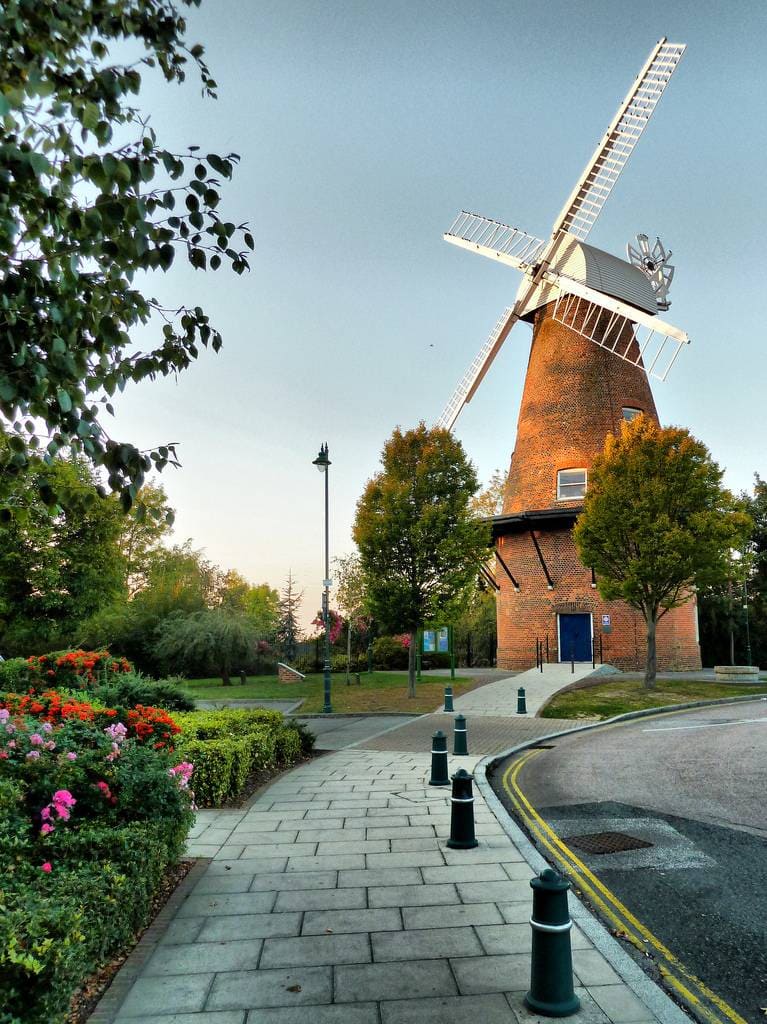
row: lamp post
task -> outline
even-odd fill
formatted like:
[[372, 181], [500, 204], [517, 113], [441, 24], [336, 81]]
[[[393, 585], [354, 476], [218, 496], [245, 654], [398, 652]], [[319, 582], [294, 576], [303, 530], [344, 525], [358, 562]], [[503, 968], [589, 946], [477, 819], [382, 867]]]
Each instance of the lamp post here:
[[329, 597], [329, 590], [331, 583], [329, 576], [329, 468], [331, 464], [327, 443], [323, 443], [317, 457], [313, 462], [319, 471], [324, 474], [325, 482], [325, 576], [323, 583], [322, 610], [325, 632], [323, 677], [324, 687], [324, 704], [322, 709], [323, 713], [332, 713], [331, 694], [330, 640]]

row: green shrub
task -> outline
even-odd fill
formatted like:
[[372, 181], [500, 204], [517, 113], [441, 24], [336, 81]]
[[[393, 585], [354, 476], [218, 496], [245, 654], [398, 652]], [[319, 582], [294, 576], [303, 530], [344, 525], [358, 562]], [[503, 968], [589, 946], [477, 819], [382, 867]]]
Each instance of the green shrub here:
[[408, 667], [409, 652], [398, 637], [382, 636], [373, 641], [372, 647], [373, 667], [377, 670], [400, 670]]
[[314, 736], [308, 730], [284, 719], [279, 712], [257, 709], [239, 710], [200, 711], [172, 716], [182, 730], [176, 749], [179, 755], [195, 764], [192, 784], [198, 806], [216, 806], [237, 800], [250, 777], [258, 772], [292, 764], [312, 751]]
[[166, 828], [160, 823], [131, 823], [120, 828], [99, 826], [83, 827], [76, 832], [60, 832], [57, 842], [61, 860], [56, 859], [57, 869], [46, 875], [35, 865], [9, 876], [6, 872], [0, 885], [0, 998], [6, 1019], [17, 1018], [25, 1024], [58, 1024], [65, 1020], [73, 991], [98, 966], [132, 941], [135, 932], [148, 922], [153, 898], [171, 856]]
[[31, 673], [29, 662], [24, 658], [13, 658], [0, 662], [0, 691], [25, 692], [30, 685]]
[[89, 696], [95, 697], [106, 706], [117, 708], [134, 708], [138, 705], [158, 707], [173, 711], [192, 711], [195, 706], [194, 701], [181, 687], [180, 677], [158, 680], [147, 678], [137, 671], [106, 678], [105, 682], [96, 682], [88, 687]]

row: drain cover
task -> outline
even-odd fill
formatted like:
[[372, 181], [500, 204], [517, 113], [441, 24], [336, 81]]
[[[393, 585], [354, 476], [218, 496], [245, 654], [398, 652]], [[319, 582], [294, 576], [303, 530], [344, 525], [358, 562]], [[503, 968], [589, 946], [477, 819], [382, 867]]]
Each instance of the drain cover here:
[[652, 847], [652, 843], [646, 841], [621, 832], [602, 832], [568, 837], [564, 840], [569, 844], [588, 853], [602, 855]]

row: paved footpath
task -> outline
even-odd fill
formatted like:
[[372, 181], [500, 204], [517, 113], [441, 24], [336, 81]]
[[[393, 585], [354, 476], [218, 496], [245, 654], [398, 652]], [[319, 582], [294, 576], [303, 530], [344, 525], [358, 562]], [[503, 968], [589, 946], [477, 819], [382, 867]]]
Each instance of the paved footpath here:
[[[214, 856], [141, 969], [117, 1013], [118, 1022], [152, 1024], [443, 1024], [447, 1020], [471, 1020], [481, 1024], [514, 1024], [544, 1020], [524, 1010], [522, 1001], [530, 980], [531, 870], [475, 788], [478, 849], [467, 851], [448, 850], [450, 789], [428, 787], [429, 754], [352, 749], [335, 752], [296, 768], [275, 782], [247, 809], [199, 812], [190, 851], [215, 851]], [[583, 1009], [571, 1019], [582, 1024], [667, 1024], [678, 1019], [675, 1008], [659, 993], [651, 1000], [654, 1012], [627, 987], [586, 935], [593, 922], [574, 899], [572, 915], [584, 925], [572, 930], [575, 978]], [[451, 769], [472, 768], [477, 758], [451, 758]]]
[[571, 670], [571, 662], [544, 664], [542, 673], [539, 669], [532, 669], [486, 684], [454, 700], [455, 711], [465, 715], [508, 716], [516, 714], [518, 687], [525, 688], [528, 715], [535, 716], [550, 697], [563, 688], [595, 673], [614, 672], [610, 666], [600, 666], [596, 669], [590, 663], [576, 663]]

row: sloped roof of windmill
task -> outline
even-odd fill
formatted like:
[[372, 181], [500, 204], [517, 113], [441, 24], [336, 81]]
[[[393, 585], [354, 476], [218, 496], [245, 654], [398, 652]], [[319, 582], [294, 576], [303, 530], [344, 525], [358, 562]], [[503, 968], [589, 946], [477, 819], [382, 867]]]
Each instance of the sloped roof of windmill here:
[[[580, 282], [595, 290], [627, 303], [652, 315], [657, 314], [658, 309], [654, 293], [649, 281], [640, 270], [622, 259], [578, 240], [573, 236], [569, 236], [566, 245], [552, 265], [554, 271]], [[557, 294], [557, 290], [546, 284], [539, 286], [527, 307], [528, 313], [554, 300]], [[524, 280], [520, 292], [525, 284]]]

